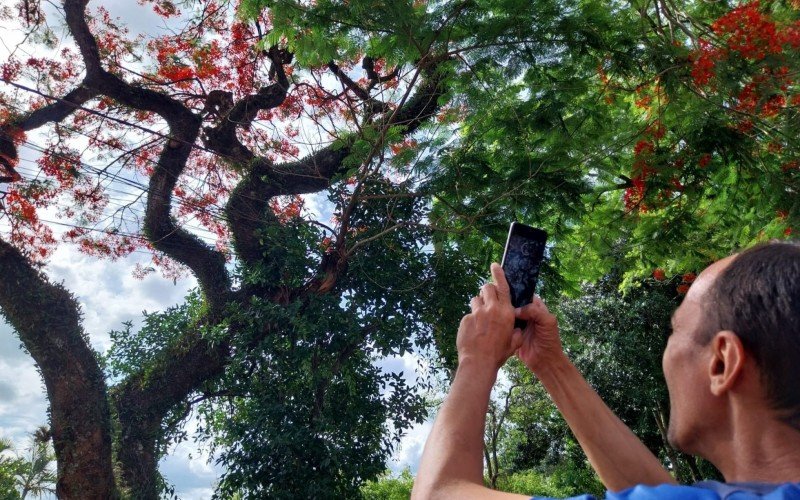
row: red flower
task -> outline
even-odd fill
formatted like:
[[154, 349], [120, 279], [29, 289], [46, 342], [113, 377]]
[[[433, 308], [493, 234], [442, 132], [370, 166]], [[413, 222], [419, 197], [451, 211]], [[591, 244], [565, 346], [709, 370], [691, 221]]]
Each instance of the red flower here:
[[662, 281], [666, 278], [665, 271], [662, 269], [658, 268], [654, 270], [652, 274], [654, 279], [657, 281]]
[[641, 140], [635, 145], [634, 150], [634, 156], [638, 156], [642, 154], [648, 154], [654, 152], [654, 146], [652, 142], [644, 140]]
[[677, 294], [684, 295], [689, 291], [690, 285], [688, 284], [681, 284], [676, 287]]
[[695, 281], [696, 277], [697, 276], [693, 273], [689, 272], [690, 273], [685, 273], [682, 278], [683, 279], [683, 283], [690, 284]]

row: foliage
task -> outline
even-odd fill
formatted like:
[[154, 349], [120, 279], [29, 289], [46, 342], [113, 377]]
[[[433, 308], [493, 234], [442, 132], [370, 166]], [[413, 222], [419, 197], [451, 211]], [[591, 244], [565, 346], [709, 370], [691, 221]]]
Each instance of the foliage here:
[[364, 500], [406, 500], [410, 497], [414, 479], [409, 469], [404, 469], [399, 476], [395, 477], [389, 473], [385, 474], [367, 482], [360, 488], [360, 492]]
[[788, 2], [748, 3], [728, 11], [732, 3], [656, 5], [655, 1], [612, 4], [597, 2], [532, 2], [549, 43], [540, 42], [533, 48], [509, 43], [470, 53], [470, 69], [458, 93], [465, 109], [462, 133], [443, 150], [442, 161], [454, 175], [442, 177], [442, 194], [435, 210], [453, 215], [452, 227], [475, 224], [486, 238], [500, 244], [508, 220], [516, 219], [546, 228], [555, 237], [551, 254], [559, 257], [555, 267], [566, 281], [550, 281], [556, 290], [575, 292], [580, 281], [598, 279], [609, 270], [621, 248], [626, 287], [660, 267], [673, 274], [694, 271], [740, 247], [770, 238], [790, 236], [797, 216], [796, 132], [796, 107], [790, 103], [796, 91], [798, 9]]
[[40, 498], [47, 494], [55, 493], [54, 485], [56, 480], [56, 475], [53, 469], [55, 458], [49, 439], [49, 431], [46, 427], [42, 427], [31, 435], [30, 445], [27, 450], [27, 454], [13, 452], [10, 440], [0, 439], [0, 458], [0, 498], [7, 500], [24, 499], [31, 496]]
[[10, 440], [4, 438], [0, 440], [0, 498], [14, 500], [19, 498], [19, 494], [16, 488], [17, 481], [16, 478], [17, 471], [22, 468], [22, 459], [9, 457], [9, 453], [12, 449], [12, 444]]
[[[298, 496], [353, 497], [361, 482], [380, 473], [397, 440], [407, 428], [425, 418], [425, 403], [401, 373], [382, 372], [374, 363], [383, 356], [400, 356], [430, 341], [427, 327], [420, 320], [427, 294], [419, 288], [428, 281], [432, 269], [426, 259], [416, 254], [421, 234], [416, 229], [402, 229], [382, 237], [382, 245], [371, 245], [350, 261], [351, 271], [340, 283], [342, 294], [323, 296], [278, 307], [269, 303], [252, 304], [243, 317], [233, 316], [232, 322], [247, 323], [246, 332], [276, 331], [259, 341], [257, 335], [238, 338], [242, 346], [259, 342], [255, 350], [242, 348], [219, 387], [237, 396], [220, 405], [208, 404], [210, 431], [219, 435], [228, 448], [220, 456], [228, 471], [220, 486], [221, 494], [238, 490], [278, 498]], [[367, 209], [353, 216], [355, 227], [376, 228], [373, 219], [386, 207], [374, 207], [377, 213]], [[298, 250], [298, 255], [311, 255], [317, 239], [311, 230], [308, 247]], [[279, 228], [283, 239], [287, 231], [310, 231], [304, 224]], [[396, 202], [392, 210], [399, 215], [405, 209]], [[408, 200], [406, 210], [414, 210], [415, 202]]]
[[[536, 472], [532, 470], [516, 472], [503, 478], [498, 484], [499, 491], [542, 497], [563, 498], [576, 495], [576, 481], [569, 482], [561, 481], [560, 482], [557, 475], [547, 475]], [[588, 492], [588, 489], [579, 490], [581, 494]], [[561, 486], [558, 482], [570, 484], [568, 486]]]

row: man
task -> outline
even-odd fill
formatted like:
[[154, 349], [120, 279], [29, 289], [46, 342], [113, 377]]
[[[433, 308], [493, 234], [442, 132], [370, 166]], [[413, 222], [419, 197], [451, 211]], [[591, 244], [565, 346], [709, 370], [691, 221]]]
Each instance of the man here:
[[[540, 380], [566, 420], [609, 493], [607, 498], [728, 498], [752, 498], [764, 494], [772, 499], [800, 497], [800, 488], [790, 482], [800, 481], [800, 245], [786, 242], [762, 245], [714, 263], [701, 273], [672, 317], [672, 332], [663, 356], [663, 368], [670, 396], [671, 411], [668, 436], [671, 444], [680, 450], [707, 458], [721, 471], [727, 483], [704, 482], [694, 486], [678, 486], [663, 465], [607, 407], [566, 357], [560, 342], [557, 321], [539, 298], [517, 311], [511, 306], [508, 285], [500, 265], [491, 264], [493, 283], [486, 284], [471, 302], [471, 312], [462, 319], [457, 338], [459, 364], [450, 392], [437, 417], [425, 447], [411, 498], [505, 499], [528, 497], [490, 490], [483, 485], [483, 431], [490, 393], [499, 369], [514, 352]], [[525, 332], [513, 328], [514, 317], [528, 321]]]

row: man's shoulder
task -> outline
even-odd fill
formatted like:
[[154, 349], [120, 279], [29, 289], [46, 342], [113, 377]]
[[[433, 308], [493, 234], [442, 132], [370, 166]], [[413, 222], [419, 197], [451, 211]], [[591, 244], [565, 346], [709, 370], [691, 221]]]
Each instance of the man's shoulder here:
[[[705, 481], [692, 485], [666, 485], [650, 486], [640, 485], [617, 492], [607, 492], [605, 500], [749, 500], [753, 499], [772, 500], [800, 500], [800, 483], [769, 484], [765, 483], [724, 483], [713, 481]], [[573, 497], [567, 500], [598, 500], [593, 495], [581, 495]]]

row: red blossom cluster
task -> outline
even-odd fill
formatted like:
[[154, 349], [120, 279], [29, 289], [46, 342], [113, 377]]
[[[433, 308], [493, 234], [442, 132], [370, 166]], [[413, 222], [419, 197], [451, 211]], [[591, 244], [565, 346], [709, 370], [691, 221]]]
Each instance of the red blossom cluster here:
[[[188, 94], [205, 95], [207, 89], [216, 89], [232, 91], [238, 97], [257, 90], [254, 86], [258, 84], [256, 73], [265, 64], [262, 58], [256, 58], [253, 47], [257, 37], [249, 24], [236, 19], [229, 20], [229, 5], [207, 0], [204, 4], [204, 16], [202, 21], [181, 32], [156, 38], [147, 43], [147, 49], [154, 57], [157, 64], [153, 77], [173, 84], [174, 89], [192, 91]], [[167, 18], [180, 14], [173, 2], [165, 0], [141, 0], [141, 3], [154, 3], [154, 11]], [[258, 19], [268, 29], [268, 19]]]
[[[789, 215], [788, 211], [779, 208], [776, 212], [776, 217], [780, 222], [786, 221]], [[789, 237], [793, 232], [792, 227], [787, 225], [784, 229], [783, 234], [784, 236]]]
[[[694, 281], [696, 280], [697, 276], [694, 272], [687, 272], [682, 275], [679, 283], [676, 287], [676, 292], [680, 295], [685, 295], [688, 291]], [[664, 270], [660, 268], [656, 268], [652, 273], [652, 277], [657, 281], [661, 282], [666, 280], [666, 274]]]
[[[630, 176], [630, 184], [623, 194], [623, 201], [626, 212], [647, 212], [651, 207], [644, 202], [648, 189], [648, 182], [654, 175], [662, 175], [663, 159], [659, 158], [656, 152], [659, 147], [664, 150], [663, 140], [667, 133], [667, 127], [661, 119], [661, 110], [668, 100], [659, 78], [650, 83], [638, 85], [634, 92], [634, 106], [644, 112], [644, 119], [648, 122], [633, 149], [633, 161]], [[668, 199], [672, 194], [671, 190], [661, 190], [658, 197], [662, 200]], [[669, 181], [677, 189], [682, 189], [682, 185], [676, 177]], [[606, 83], [609, 81], [601, 65], [598, 70]], [[682, 167], [682, 162], [676, 161], [674, 166], [678, 168]]]
[[648, 212], [648, 207], [644, 202], [646, 191], [646, 180], [656, 171], [652, 164], [653, 157], [655, 149], [655, 145], [653, 141], [649, 139], [642, 139], [635, 144], [634, 149], [634, 159], [631, 177], [631, 186], [624, 191], [623, 198], [626, 211], [630, 212], [636, 210], [643, 212]]
[[696, 278], [696, 274], [691, 272], [687, 272], [682, 276], [681, 283], [677, 285], [676, 290], [679, 295], [685, 295], [688, 291], [692, 284]]
[[414, 150], [418, 145], [417, 140], [407, 138], [400, 142], [390, 145], [390, 149], [393, 154], [397, 155], [405, 151]]
[[43, 173], [49, 177], [57, 181], [60, 189], [69, 189], [73, 187], [79, 174], [77, 167], [81, 162], [80, 157], [77, 151], [62, 148], [56, 149], [52, 148], [47, 150], [37, 159], [37, 163]]
[[18, 77], [22, 68], [21, 62], [17, 60], [12, 57], [7, 60], [0, 65], [0, 80], [7, 82], [15, 81]]
[[146, 247], [152, 254], [152, 263], [154, 267], [144, 265], [140, 263], [137, 263], [133, 272], [133, 277], [137, 279], [142, 279], [156, 271], [156, 267], [160, 269], [162, 275], [166, 278], [174, 281], [186, 275], [186, 269], [179, 263], [159, 252], [155, 250], [149, 243]]
[[453, 105], [451, 104], [443, 106], [437, 114], [436, 119], [437, 123], [446, 124], [459, 122], [465, 119], [469, 112], [465, 104], [459, 104]]
[[300, 217], [304, 206], [304, 202], [302, 198], [298, 196], [293, 196], [285, 199], [281, 199], [275, 198], [269, 202], [270, 207], [281, 222], [286, 222], [292, 219]]
[[[726, 65], [742, 62], [753, 66], [750, 79], [742, 82], [741, 89], [735, 97], [737, 111], [769, 117], [776, 115], [790, 103], [794, 105], [800, 104], [800, 95], [792, 92], [790, 88], [794, 82], [788, 62], [797, 60], [797, 52], [800, 47], [800, 21], [780, 22], [763, 9], [759, 1], [752, 1], [735, 8], [718, 19], [711, 26], [716, 39], [699, 39], [699, 47], [689, 56], [692, 63], [691, 76], [698, 87], [714, 86], [720, 68]], [[753, 125], [746, 120], [741, 125], [740, 130], [747, 133]]]
[[139, 5], [144, 5], [147, 3], [153, 3], [153, 11], [160, 16], [166, 19], [174, 17], [180, 16], [181, 12], [172, 0], [138, 0]]
[[134, 237], [127, 235], [123, 235], [116, 233], [103, 233], [98, 237], [93, 236], [88, 229], [75, 227], [66, 232], [63, 237], [65, 241], [69, 241], [77, 244], [80, 251], [85, 254], [97, 257], [113, 260], [127, 256], [143, 246], [143, 238]]
[[26, 193], [22, 193], [15, 189], [10, 189], [4, 198], [0, 202], [0, 208], [6, 215], [11, 227], [10, 242], [19, 248], [33, 261], [42, 261], [49, 257], [55, 249], [56, 241], [50, 228], [39, 219], [33, 199]]

